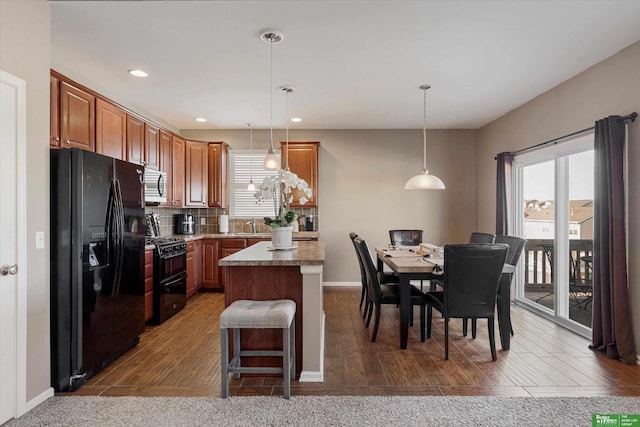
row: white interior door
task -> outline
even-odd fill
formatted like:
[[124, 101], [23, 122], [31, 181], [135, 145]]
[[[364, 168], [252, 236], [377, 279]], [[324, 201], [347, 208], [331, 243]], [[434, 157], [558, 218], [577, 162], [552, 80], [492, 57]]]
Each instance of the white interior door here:
[[20, 261], [23, 242], [19, 244], [19, 238], [24, 227], [19, 225], [18, 218], [22, 213], [23, 200], [21, 200], [20, 188], [23, 184], [19, 178], [19, 152], [24, 149], [25, 139], [25, 119], [26, 113], [25, 100], [26, 86], [24, 81], [0, 70], [0, 154], [0, 236], [0, 424], [18, 415], [17, 404], [18, 395], [17, 376], [18, 304], [20, 300], [18, 286], [23, 284]]

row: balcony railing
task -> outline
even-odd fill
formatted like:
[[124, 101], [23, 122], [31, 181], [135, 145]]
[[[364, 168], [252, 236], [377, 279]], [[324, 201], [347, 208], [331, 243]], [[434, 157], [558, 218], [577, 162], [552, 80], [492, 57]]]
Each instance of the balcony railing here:
[[[553, 280], [553, 263], [554, 240], [550, 239], [528, 239], [525, 247], [524, 259], [525, 265], [525, 285], [527, 290], [534, 290], [538, 289], [541, 291], [552, 288]], [[570, 280], [586, 280], [590, 279], [591, 271], [591, 258], [593, 254], [593, 240], [569, 239], [570, 265]]]

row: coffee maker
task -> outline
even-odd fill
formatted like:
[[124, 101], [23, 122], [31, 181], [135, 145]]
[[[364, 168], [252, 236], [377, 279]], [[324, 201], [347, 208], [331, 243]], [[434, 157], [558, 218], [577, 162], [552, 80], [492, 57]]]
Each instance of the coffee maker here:
[[174, 214], [175, 234], [195, 234], [195, 225], [194, 216], [191, 214]]

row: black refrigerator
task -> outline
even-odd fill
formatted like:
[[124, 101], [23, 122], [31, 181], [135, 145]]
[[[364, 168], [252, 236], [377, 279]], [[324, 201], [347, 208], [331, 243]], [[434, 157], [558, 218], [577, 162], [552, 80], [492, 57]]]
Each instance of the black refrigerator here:
[[145, 325], [144, 300], [144, 260], [145, 230], [143, 182], [144, 167], [79, 149], [51, 150], [50, 178], [51, 260], [51, 359], [52, 385], [56, 391], [74, 391], [93, 375], [120, 355], [137, 344]]

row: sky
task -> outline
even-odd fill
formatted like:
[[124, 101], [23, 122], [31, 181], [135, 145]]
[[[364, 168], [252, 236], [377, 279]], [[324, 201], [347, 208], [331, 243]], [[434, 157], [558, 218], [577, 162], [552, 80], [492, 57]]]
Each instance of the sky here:
[[[594, 180], [593, 176], [594, 164], [594, 151], [592, 150], [569, 156], [569, 195], [571, 200], [588, 199], [593, 199], [594, 189]], [[524, 179], [524, 187], [523, 192], [525, 200], [537, 199], [538, 200], [554, 200], [554, 161], [549, 161], [544, 163], [528, 166], [523, 169]]]

